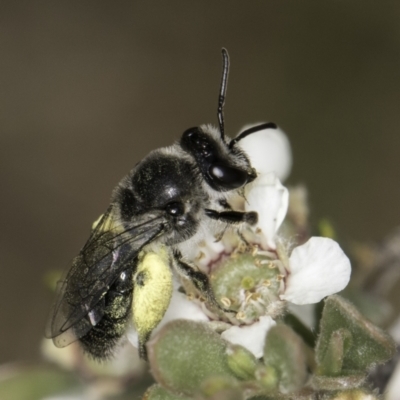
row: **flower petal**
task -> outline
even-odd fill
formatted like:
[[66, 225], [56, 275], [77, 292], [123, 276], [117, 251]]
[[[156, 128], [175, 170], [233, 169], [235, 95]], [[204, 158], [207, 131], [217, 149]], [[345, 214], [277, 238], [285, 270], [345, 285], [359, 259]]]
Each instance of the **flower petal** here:
[[196, 256], [194, 257], [194, 261], [197, 267], [201, 269], [205, 272], [207, 272], [208, 265], [219, 258], [221, 253], [225, 252], [225, 247], [222, 241], [216, 241], [215, 236], [209, 235], [202, 241], [201, 241], [197, 247]]
[[[238, 144], [246, 153], [249, 157], [252, 165], [258, 173], [263, 174], [271, 172], [275, 172], [278, 178], [283, 181], [287, 178], [290, 172], [292, 164], [292, 157], [290, 144], [288, 139], [284, 132], [280, 129], [268, 128], [251, 134], [245, 137], [238, 142]], [[261, 124], [253, 124], [247, 125], [241, 130], [243, 131], [252, 127]]]
[[292, 253], [289, 260], [290, 268], [290, 274], [287, 279], [285, 292], [280, 298], [296, 304], [310, 304], [318, 302], [327, 296], [343, 290], [349, 282], [351, 271], [351, 265], [348, 258], [337, 243], [331, 239], [322, 237], [311, 237], [305, 244], [295, 248]]
[[[194, 302], [189, 300], [186, 295], [183, 294], [174, 289], [172, 295], [171, 301], [169, 306], [163, 318], [153, 332], [152, 331], [152, 336], [157, 332], [165, 325], [169, 322], [176, 319], [184, 319], [198, 321], [208, 321], [208, 318], [199, 305]], [[127, 337], [130, 342], [134, 347], [138, 347], [138, 336], [136, 331], [133, 326], [127, 333]]]
[[264, 316], [260, 317], [259, 321], [251, 325], [240, 326], [234, 326], [228, 329], [221, 334], [222, 338], [232, 343], [233, 344], [237, 344], [242, 346], [249, 350], [257, 358], [261, 358], [263, 355], [264, 346], [266, 335], [270, 328], [277, 324], [270, 316]]
[[288, 208], [289, 198], [289, 193], [286, 187], [284, 187], [274, 173], [260, 175], [250, 184], [246, 186], [245, 193], [246, 202], [245, 207], [246, 211], [256, 211], [258, 214], [258, 222], [257, 227], [260, 228], [264, 236], [264, 241], [263, 245], [273, 249], [277, 248], [274, 240], [276, 233], [284, 219]]

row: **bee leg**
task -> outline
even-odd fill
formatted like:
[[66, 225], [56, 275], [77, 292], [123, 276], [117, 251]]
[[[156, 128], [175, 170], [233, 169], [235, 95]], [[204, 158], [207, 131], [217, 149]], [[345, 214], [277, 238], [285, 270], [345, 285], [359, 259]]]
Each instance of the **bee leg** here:
[[248, 223], [250, 225], [255, 225], [258, 221], [258, 216], [257, 212], [251, 211], [252, 212], [229, 211], [225, 211], [219, 212], [215, 210], [205, 209], [205, 213], [209, 218], [220, 221], [232, 224], [244, 223]]
[[219, 304], [216, 299], [208, 278], [207, 275], [200, 271], [196, 270], [191, 266], [182, 261], [182, 257], [179, 251], [174, 251], [175, 267], [178, 273], [183, 277], [191, 281], [195, 287], [201, 294], [205, 296], [208, 301], [217, 308], [225, 312], [235, 312], [231, 310], [226, 309]]
[[215, 237], [215, 241], [214, 242], [216, 243], [222, 240], [223, 237], [228, 227], [228, 223], [223, 230], [224, 231], [222, 231]]
[[161, 248], [158, 253], [152, 252], [145, 253], [139, 260], [133, 278], [134, 288], [133, 288], [132, 311], [133, 322], [139, 337], [139, 354], [141, 358], [147, 359], [146, 343], [149, 339], [152, 332], [157, 326], [164, 316], [169, 305], [172, 294], [172, 275], [169, 258], [165, 249]]
[[151, 331], [150, 333], [143, 337], [139, 337], [139, 345], [138, 349], [139, 355], [140, 358], [146, 361], [148, 361], [148, 358], [146, 344], [149, 339], [150, 339]]
[[241, 231], [238, 231], [237, 233], [239, 237], [242, 241], [247, 247], [251, 245], [250, 244], [249, 242], [245, 237]]

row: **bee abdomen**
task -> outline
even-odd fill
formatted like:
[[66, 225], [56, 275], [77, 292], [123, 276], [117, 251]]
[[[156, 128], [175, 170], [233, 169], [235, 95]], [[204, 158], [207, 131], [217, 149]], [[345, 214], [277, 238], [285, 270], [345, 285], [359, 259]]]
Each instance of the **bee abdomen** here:
[[127, 290], [122, 293], [111, 289], [105, 296], [105, 312], [103, 318], [84, 336], [80, 338], [80, 342], [84, 350], [88, 355], [97, 360], [105, 360], [112, 357], [115, 349], [123, 335], [125, 334], [131, 313], [132, 297], [132, 290]]

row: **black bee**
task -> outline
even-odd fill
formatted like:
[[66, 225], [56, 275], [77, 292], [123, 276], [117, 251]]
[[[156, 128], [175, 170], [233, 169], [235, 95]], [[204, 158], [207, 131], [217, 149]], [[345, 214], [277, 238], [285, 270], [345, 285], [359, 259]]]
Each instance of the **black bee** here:
[[57, 347], [63, 347], [78, 339], [84, 350], [95, 359], [106, 359], [111, 356], [115, 347], [125, 333], [132, 315], [139, 335], [139, 352], [142, 358], [146, 358], [146, 342], [168, 307], [171, 290], [170, 279], [163, 266], [171, 267], [181, 276], [190, 280], [196, 289], [217, 307], [221, 308], [215, 299], [207, 276], [187, 263], [182, 255], [197, 245], [207, 233], [216, 234], [225, 229], [227, 225], [246, 223], [252, 225], [257, 222], [257, 213], [234, 211], [229, 206], [229, 196], [239, 191], [257, 176], [247, 156], [237, 145], [242, 138], [254, 132], [267, 128], [275, 128], [275, 124], [264, 124], [247, 130], [231, 141], [225, 136], [223, 112], [229, 67], [228, 52], [223, 48], [223, 69], [218, 106], [219, 130], [206, 126], [190, 128], [184, 132], [179, 142], [170, 147], [154, 150], [131, 170], [121, 181], [113, 192], [110, 206], [93, 228], [88, 241], [74, 260], [70, 269], [63, 280], [58, 283], [57, 296], [46, 330], [46, 337], [51, 338]]

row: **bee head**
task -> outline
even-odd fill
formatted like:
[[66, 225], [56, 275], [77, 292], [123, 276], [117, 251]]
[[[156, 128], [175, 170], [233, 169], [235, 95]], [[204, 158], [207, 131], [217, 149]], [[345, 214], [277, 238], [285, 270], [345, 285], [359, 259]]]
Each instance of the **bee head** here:
[[222, 192], [237, 189], [254, 180], [257, 176], [246, 155], [239, 148], [235, 147], [230, 148], [221, 137], [218, 137], [218, 132], [206, 127], [197, 127], [186, 130], [182, 136], [180, 143], [181, 147], [187, 152], [193, 156], [205, 180], [214, 190]]
[[229, 56], [227, 50], [222, 48], [223, 67], [218, 102], [218, 113], [219, 131], [206, 126], [190, 128], [183, 133], [180, 143], [181, 147], [194, 158], [203, 177], [210, 187], [216, 191], [223, 192], [238, 189], [255, 179], [257, 175], [245, 153], [236, 144], [240, 139], [240, 137], [228, 142], [225, 136], [224, 120], [224, 116], [223, 112], [225, 101], [229, 68]]

